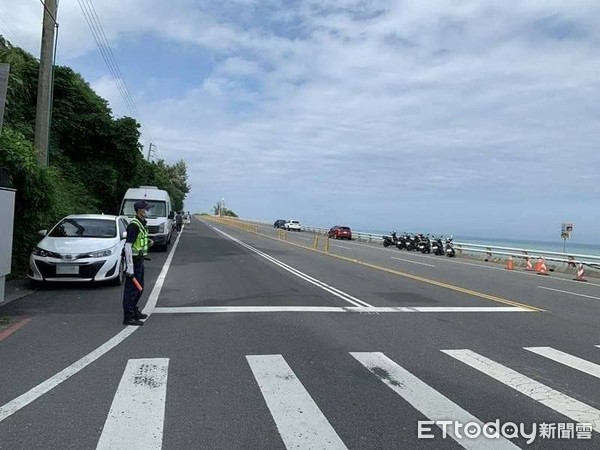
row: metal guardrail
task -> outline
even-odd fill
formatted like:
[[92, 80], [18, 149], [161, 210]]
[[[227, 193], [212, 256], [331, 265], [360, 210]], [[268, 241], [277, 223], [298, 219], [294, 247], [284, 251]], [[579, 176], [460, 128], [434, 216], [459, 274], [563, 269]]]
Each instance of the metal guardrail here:
[[[526, 260], [529, 258], [534, 259], [542, 258], [545, 260], [567, 265], [571, 267], [581, 264], [594, 268], [600, 269], [600, 255], [572, 254], [546, 250], [498, 246], [486, 244], [476, 244], [465, 242], [457, 242], [453, 242], [455, 250], [459, 253], [465, 253], [486, 254], [490, 259], [495, 256], [506, 257], [510, 256], [514, 258]], [[352, 231], [353, 239], [362, 242], [381, 243], [383, 239], [381, 234], [358, 232]], [[302, 231], [311, 232], [326, 235], [330, 228], [302, 225]], [[246, 221], [272, 226], [271, 222], [255, 220], [248, 220]]]
[[530, 259], [544, 258], [546, 260], [566, 264], [573, 267], [580, 264], [595, 268], [600, 268], [600, 256], [596, 255], [575, 254], [571, 254], [546, 250], [497, 246], [482, 244], [477, 244], [458, 242], [454, 242], [454, 247], [458, 252], [479, 253], [487, 254], [491, 259], [494, 255], [503, 256], [511, 256], [515, 258]]

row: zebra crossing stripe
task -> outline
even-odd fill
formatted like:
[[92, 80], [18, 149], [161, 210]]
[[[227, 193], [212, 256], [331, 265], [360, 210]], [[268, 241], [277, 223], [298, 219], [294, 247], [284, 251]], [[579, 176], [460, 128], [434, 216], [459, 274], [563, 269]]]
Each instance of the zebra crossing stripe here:
[[[464, 424], [469, 422], [478, 423], [482, 428], [484, 424], [477, 418], [428, 385], [380, 352], [354, 352], [349, 354], [415, 408], [432, 421], [446, 421], [450, 419]], [[503, 437], [496, 439], [489, 439], [482, 435], [477, 438], [459, 438], [455, 433], [452, 426], [447, 429], [449, 435], [464, 448], [475, 450], [502, 449], [518, 449], [518, 447]]]
[[583, 359], [549, 347], [525, 347], [525, 350], [527, 350], [545, 357], [559, 363], [580, 371], [600, 379], [600, 365], [588, 361]]
[[99, 441], [96, 450], [148, 450], [161, 449], [162, 442], [169, 358], [157, 358], [155, 359], [133, 359], [129, 360], [126, 367], [114, 398]]
[[600, 411], [586, 404], [553, 389], [518, 372], [467, 349], [461, 350], [440, 350], [444, 353], [499, 381], [504, 384], [573, 420], [582, 423], [590, 423], [596, 432], [600, 432]]
[[290, 449], [304, 448], [317, 449], [348, 449], [345, 445], [309, 394], [281, 355], [246, 355], [247, 360], [286, 447]]

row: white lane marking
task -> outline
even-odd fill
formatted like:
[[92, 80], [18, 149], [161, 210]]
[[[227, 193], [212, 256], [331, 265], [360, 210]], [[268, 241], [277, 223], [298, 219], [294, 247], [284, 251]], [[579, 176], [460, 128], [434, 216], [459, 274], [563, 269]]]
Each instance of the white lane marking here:
[[128, 362], [115, 395], [97, 446], [97, 450], [137, 450], [158, 450], [162, 448], [163, 427], [164, 421], [169, 358], [155, 358], [153, 359], [132, 359]]
[[600, 379], [600, 365], [555, 349], [548, 347], [525, 347], [525, 350], [532, 352], [567, 366]]
[[590, 423], [595, 431], [600, 432], [600, 411], [588, 405], [551, 388], [516, 371], [480, 355], [470, 350], [441, 350], [446, 354], [501, 382], [502, 383], [577, 422], [584, 423]]
[[[477, 423], [482, 428], [484, 424], [480, 420], [425, 383], [382, 353], [356, 352], [350, 354], [359, 362], [391, 389], [399, 395], [425, 416], [432, 421], [446, 421], [450, 419], [464, 424], [469, 423]], [[450, 426], [447, 429], [450, 436], [463, 447], [469, 449], [515, 449], [519, 448], [503, 437], [497, 440], [485, 438], [482, 434], [477, 439], [466, 438], [463, 433], [461, 440], [455, 433], [454, 427]]]
[[331, 312], [344, 313], [348, 312], [361, 313], [413, 312], [422, 313], [462, 313], [466, 312], [470, 313], [507, 312], [535, 312], [529, 308], [515, 307], [330, 307], [308, 306], [207, 306], [205, 307], [159, 307], [155, 308], [154, 313], [159, 314], [191, 314], [214, 313], [262, 313], [285, 312]]
[[213, 227], [214, 230], [247, 249], [270, 261], [276, 265], [304, 280], [334, 295], [339, 298], [356, 306], [372, 307], [373, 306], [338, 289], [333, 287], [290, 266], [263, 252], [231, 236], [217, 228]]
[[431, 264], [423, 263], [405, 259], [395, 257], [391, 257], [391, 259], [410, 263], [415, 264], [431, 267], [435, 267], [435, 266]]
[[352, 250], [352, 248], [344, 246], [337, 244], [331, 244], [332, 247], [338, 247], [343, 249]]
[[290, 449], [304, 448], [309, 449], [347, 449], [345, 445], [305, 388], [281, 355], [247, 355], [247, 360], [286, 447]]
[[[179, 233], [177, 237], [169, 254], [165, 262], [152, 290], [150, 294], [147, 302], [143, 310], [143, 313], [151, 315], [155, 307], [157, 302], [171, 264], [182, 233]], [[182, 230], [184, 229], [182, 226]]]
[[600, 297], [593, 296], [566, 291], [547, 287], [543, 286], [538, 286], [538, 288], [551, 291], [567, 294], [582, 297], [600, 300]]
[[[34, 401], [89, 365], [115, 347], [140, 328], [133, 326], [128, 326], [112, 338], [88, 354], [61, 371], [23, 394], [0, 407], [0, 422]], [[160, 281], [160, 288], [156, 289], [159, 279], [156, 283], [147, 304], [152, 300], [156, 305], [156, 300], [160, 294], [163, 283], [179, 241], [180, 236], [179, 234], [176, 240], [167, 259], [164, 264], [159, 277]], [[155, 305], [151, 305], [148, 314], [150, 317]], [[144, 312], [148, 307], [147, 305]]]
[[138, 328], [130, 326], [123, 330], [108, 341], [85, 356], [53, 376], [11, 401], [0, 407], [0, 422], [43, 395], [87, 366], [119, 344], [134, 332]]

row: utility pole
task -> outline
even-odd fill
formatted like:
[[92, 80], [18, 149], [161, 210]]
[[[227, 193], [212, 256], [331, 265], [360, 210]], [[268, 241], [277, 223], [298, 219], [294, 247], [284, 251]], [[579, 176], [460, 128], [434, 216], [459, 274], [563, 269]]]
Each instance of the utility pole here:
[[150, 143], [149, 146], [147, 160], [150, 161], [151, 156], [155, 155], [154, 154], [153, 146], [154, 148], [157, 146], [152, 143]]
[[35, 136], [34, 144], [36, 149], [38, 165], [44, 167], [48, 165], [49, 160], [48, 153], [51, 109], [54, 57], [55, 35], [56, 21], [58, 5], [58, 0], [44, 0], [44, 11], [41, 44], [41, 50], [39, 72], [36, 111]]

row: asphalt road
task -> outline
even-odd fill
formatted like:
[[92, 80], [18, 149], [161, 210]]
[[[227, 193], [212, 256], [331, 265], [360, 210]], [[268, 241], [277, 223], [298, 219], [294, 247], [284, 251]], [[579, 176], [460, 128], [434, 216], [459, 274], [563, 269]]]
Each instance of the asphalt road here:
[[[284, 241], [271, 226], [242, 229], [229, 223], [194, 219], [192, 226], [182, 232], [172, 253], [153, 253], [147, 267], [146, 324], [139, 328], [121, 326], [121, 289], [107, 286], [69, 285], [49, 286], [0, 308], [0, 316], [10, 317], [15, 332], [0, 334], [0, 449], [152, 449], [227, 449], [340, 448], [360, 449], [435, 448], [600, 448], [600, 284], [578, 283], [563, 275], [544, 276], [463, 259], [427, 256], [353, 242], [331, 240], [326, 253], [322, 237], [314, 251], [314, 235], [288, 232]], [[465, 437], [456, 420], [474, 436], [482, 427], [492, 438]], [[505, 438], [494, 433], [490, 421], [503, 428]], [[512, 431], [510, 423], [523, 427], [524, 433]], [[431, 421], [453, 421], [448, 425], [431, 425]]]

